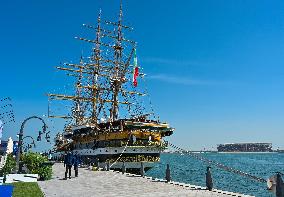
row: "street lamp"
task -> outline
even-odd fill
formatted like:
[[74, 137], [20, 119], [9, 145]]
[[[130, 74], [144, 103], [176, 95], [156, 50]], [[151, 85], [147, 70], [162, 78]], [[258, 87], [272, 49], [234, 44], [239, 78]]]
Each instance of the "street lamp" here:
[[24, 152], [29, 152], [27, 151], [33, 147], [36, 148], [36, 146], [34, 138], [31, 136], [25, 136], [22, 140], [23, 142], [22, 147], [25, 143], [24, 144], [24, 139], [28, 138], [32, 139], [32, 142], [28, 144], [26, 144], [28, 145], [24, 147]]
[[[27, 121], [31, 119], [38, 119], [42, 121], [43, 125], [42, 130], [44, 131], [40, 132], [42, 131], [39, 132], [39, 137], [38, 135], [37, 141], [41, 141], [41, 135], [42, 133], [46, 133], [47, 127], [47, 126], [43, 119], [37, 116], [32, 116], [24, 120], [22, 124], [21, 125], [20, 133], [19, 134], [19, 138], [18, 149], [16, 157], [16, 172], [20, 173], [19, 172], [22, 170], [19, 168], [20, 154], [22, 153], [23, 143], [23, 139], [24, 127]], [[34, 143], [33, 143], [34, 145], [36, 144]]]
[[47, 132], [45, 138], [47, 141], [48, 142], [50, 142], [50, 133], [49, 135], [50, 132], [51, 131]]
[[[31, 138], [32, 140], [31, 144], [28, 145], [33, 145], [35, 149], [36, 147], [36, 146], [34, 138], [31, 136], [25, 136], [22, 140], [22, 141], [27, 138]], [[31, 146], [30, 148], [32, 148]]]
[[37, 138], [37, 141], [41, 141], [41, 135], [39, 134]]

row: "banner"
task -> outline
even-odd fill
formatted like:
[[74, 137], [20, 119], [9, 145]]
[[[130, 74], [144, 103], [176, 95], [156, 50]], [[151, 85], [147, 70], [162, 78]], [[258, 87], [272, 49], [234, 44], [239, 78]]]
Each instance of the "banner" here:
[[17, 155], [18, 147], [18, 142], [17, 141], [13, 141], [13, 155]]

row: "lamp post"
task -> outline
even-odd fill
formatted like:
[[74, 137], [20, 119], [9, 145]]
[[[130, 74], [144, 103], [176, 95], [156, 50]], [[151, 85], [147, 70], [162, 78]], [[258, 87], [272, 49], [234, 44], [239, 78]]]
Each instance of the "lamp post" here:
[[31, 145], [35, 146], [33, 147], [36, 148], [36, 146], [34, 138], [31, 136], [26, 136], [24, 137], [23, 137], [22, 141], [27, 138], [31, 138], [32, 140]]
[[[23, 140], [27, 138], [31, 138], [32, 140], [32, 142], [26, 145], [28, 146], [24, 147], [24, 152], [26, 152], [31, 148], [33, 147], [36, 148], [36, 146], [34, 138], [31, 136], [26, 136], [21, 140]], [[23, 141], [22, 146], [25, 144]]]
[[21, 125], [19, 136], [18, 149], [16, 157], [16, 172], [20, 172], [19, 164], [20, 158], [21, 152], [22, 154], [23, 139], [27, 137], [28, 136], [24, 137], [23, 138], [24, 128], [24, 127], [27, 121], [31, 119], [38, 119], [42, 121], [43, 125], [42, 130], [43, 128], [43, 132], [39, 131], [39, 137], [38, 135], [37, 141], [41, 141], [41, 134], [46, 133], [47, 127], [47, 126], [43, 119], [37, 116], [32, 116], [24, 120], [22, 124]]

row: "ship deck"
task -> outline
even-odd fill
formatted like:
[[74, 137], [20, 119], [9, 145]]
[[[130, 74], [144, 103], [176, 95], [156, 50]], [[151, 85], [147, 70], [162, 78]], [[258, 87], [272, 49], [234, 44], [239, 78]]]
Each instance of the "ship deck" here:
[[202, 187], [174, 182], [166, 183], [162, 180], [157, 179], [153, 179], [150, 177], [145, 177], [143, 178], [137, 175], [129, 174], [124, 174], [112, 171], [92, 171], [82, 168], [79, 169], [79, 177], [75, 178], [74, 175], [74, 171], [72, 171], [72, 178], [67, 180], [63, 180], [65, 167], [64, 168], [62, 163], [56, 163], [53, 167], [53, 180], [38, 182], [41, 189], [47, 197], [52, 196], [96, 196], [105, 197], [118, 196], [131, 197], [135, 196], [144, 197], [180, 196], [209, 197], [224, 197], [228, 196], [249, 197], [248, 195], [238, 194], [214, 189], [213, 191], [209, 191]]

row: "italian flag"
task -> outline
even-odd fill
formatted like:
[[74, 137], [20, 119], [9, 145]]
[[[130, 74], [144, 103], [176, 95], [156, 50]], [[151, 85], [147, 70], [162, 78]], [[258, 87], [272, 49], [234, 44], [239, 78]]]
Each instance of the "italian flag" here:
[[133, 71], [133, 84], [136, 88], [137, 86], [138, 82], [137, 84], [137, 78], [139, 74], [139, 69], [137, 63], [136, 49], [134, 49], [134, 57], [133, 62], [134, 60]]

